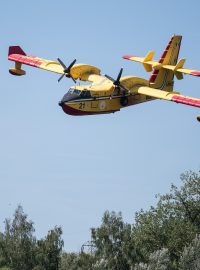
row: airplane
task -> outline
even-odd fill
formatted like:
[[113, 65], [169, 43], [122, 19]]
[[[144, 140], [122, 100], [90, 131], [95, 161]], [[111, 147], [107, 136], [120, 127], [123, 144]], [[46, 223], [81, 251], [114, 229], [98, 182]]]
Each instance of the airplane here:
[[[76, 58], [68, 66], [59, 58], [55, 61], [45, 59], [29, 55], [22, 50], [20, 46], [9, 46], [8, 59], [15, 62], [15, 66], [8, 71], [13, 75], [21, 76], [27, 73], [21, 68], [23, 64], [61, 74], [61, 76], [58, 80], [59, 83], [64, 77], [71, 78], [76, 84], [76, 80], [87, 81], [91, 83], [87, 85], [77, 85], [70, 87], [69, 91], [65, 94], [59, 103], [65, 113], [75, 116], [113, 113], [119, 111], [123, 108], [141, 103], [159, 99], [170, 101], [196, 107], [200, 107], [200, 99], [181, 95], [180, 93], [173, 90], [174, 82], [174, 74], [178, 80], [183, 79], [183, 74], [187, 74], [200, 77], [200, 71], [183, 68], [186, 59], [180, 59], [178, 62], [178, 57], [181, 44], [182, 36], [174, 34], [171, 38], [163, 53], [158, 61], [153, 60], [154, 52], [150, 51], [144, 58], [128, 55], [122, 57], [126, 59], [142, 63], [147, 72], [152, 72], [149, 80], [133, 76], [122, 76], [123, 68], [121, 68], [116, 79], [108, 75], [101, 75], [100, 68], [86, 64], [76, 64]], [[200, 116], [197, 116], [197, 120], [200, 121]]]

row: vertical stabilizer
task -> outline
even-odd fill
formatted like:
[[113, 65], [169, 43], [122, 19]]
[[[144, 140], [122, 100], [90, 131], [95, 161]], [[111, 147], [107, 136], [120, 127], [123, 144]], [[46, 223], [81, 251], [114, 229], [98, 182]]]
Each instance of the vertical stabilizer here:
[[[149, 79], [150, 85], [154, 88], [161, 89], [169, 91], [173, 91], [174, 77], [174, 72], [170, 70], [162, 69], [158, 70], [154, 69]], [[181, 44], [182, 36], [180, 36], [174, 35], [170, 40], [167, 46], [161, 56], [159, 60], [159, 63], [165, 65], [171, 65], [176, 66], [178, 58], [180, 48]]]

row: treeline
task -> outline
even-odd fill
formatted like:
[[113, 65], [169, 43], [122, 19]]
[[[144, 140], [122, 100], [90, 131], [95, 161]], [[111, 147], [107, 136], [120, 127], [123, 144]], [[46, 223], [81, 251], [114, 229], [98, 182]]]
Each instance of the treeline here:
[[39, 270], [47, 269], [52, 270], [58, 270], [60, 263], [60, 257], [63, 245], [63, 241], [61, 237], [62, 233], [62, 229], [60, 227], [56, 227], [52, 230], [50, 230], [45, 238], [38, 241], [34, 235], [35, 230], [32, 221], [28, 221], [27, 216], [23, 211], [22, 207], [19, 205], [14, 214], [14, 217], [12, 221], [8, 219], [5, 220], [5, 231], [0, 233], [0, 262], [1, 270], [13, 269], [14, 270], [32, 270], [30, 269]]
[[121, 213], [110, 212], [106, 211], [103, 216], [101, 225], [97, 228], [91, 228], [91, 239], [85, 247], [79, 253], [68, 253], [63, 251], [62, 228], [56, 227], [48, 232], [47, 236], [43, 239], [37, 240], [34, 234], [34, 229], [33, 222], [28, 220], [20, 205], [14, 213], [14, 218], [11, 220], [5, 219], [5, 231], [0, 233], [0, 269], [3, 270], [69, 270], [164, 270], [200, 270], [200, 173], [188, 172], [181, 175], [182, 186], [178, 188], [172, 184], [169, 194], [163, 195], [157, 195], [158, 202], [155, 207], [151, 207], [148, 211], [141, 210], [135, 214], [134, 224], [124, 223]]

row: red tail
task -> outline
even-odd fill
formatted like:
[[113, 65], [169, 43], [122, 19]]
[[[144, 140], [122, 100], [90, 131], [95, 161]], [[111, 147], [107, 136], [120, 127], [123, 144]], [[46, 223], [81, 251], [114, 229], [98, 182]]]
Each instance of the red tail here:
[[15, 54], [26, 55], [26, 54], [22, 49], [20, 46], [11, 46], [9, 47], [8, 56], [12, 55], [10, 54]]

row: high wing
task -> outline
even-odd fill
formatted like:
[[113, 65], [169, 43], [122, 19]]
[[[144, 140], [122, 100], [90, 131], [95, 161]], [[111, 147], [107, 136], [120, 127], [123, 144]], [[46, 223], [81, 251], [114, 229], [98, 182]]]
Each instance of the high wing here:
[[142, 63], [146, 71], [149, 72], [153, 69], [157, 70], [164, 69], [170, 70], [174, 72], [178, 79], [181, 79], [182, 77], [182, 73], [200, 77], [200, 71], [184, 68], [183, 67], [184, 63], [185, 65], [185, 59], [180, 59], [178, 63], [175, 65], [166, 65], [159, 62], [161, 61], [157, 61], [153, 60], [152, 59], [154, 55], [154, 51], [150, 51], [145, 57], [141, 57], [133, 56], [129, 55], [123, 56], [123, 58], [129, 60]]
[[[59, 62], [45, 59], [29, 55], [25, 55], [27, 54], [18, 46], [10, 46], [9, 49], [8, 55], [8, 59], [15, 62], [15, 67], [8, 70], [13, 75], [25, 75], [26, 73], [25, 71], [21, 69], [22, 64], [28, 65], [34, 67], [35, 67], [60, 74], [67, 75], [65, 76], [69, 75], [65, 73], [63, 67]], [[70, 76], [71, 77], [75, 80], [79, 79], [83, 81], [97, 82], [101, 79], [100, 70], [99, 68], [86, 64], [74, 64], [70, 70]]]
[[134, 93], [136, 93], [160, 99], [171, 101], [178, 103], [180, 103], [191, 106], [198, 107], [200, 108], [200, 99], [195, 98], [182, 95], [180, 93], [176, 92], [169, 92], [145, 86], [138, 86], [134, 89]]

